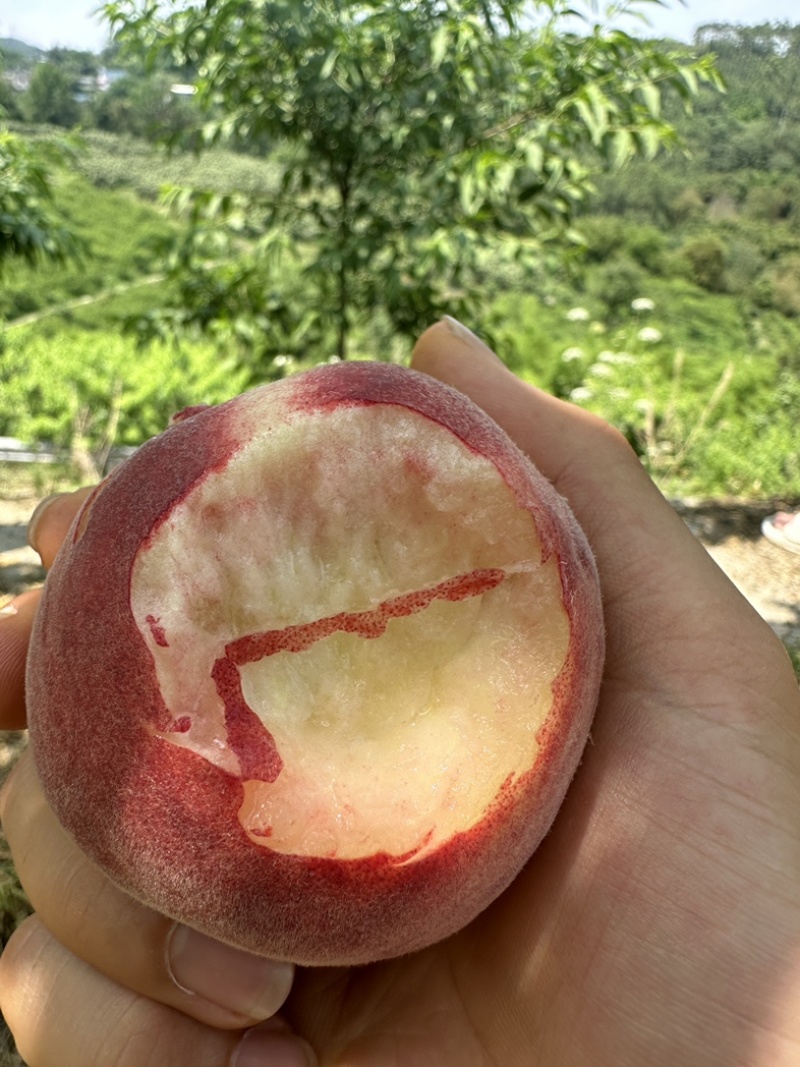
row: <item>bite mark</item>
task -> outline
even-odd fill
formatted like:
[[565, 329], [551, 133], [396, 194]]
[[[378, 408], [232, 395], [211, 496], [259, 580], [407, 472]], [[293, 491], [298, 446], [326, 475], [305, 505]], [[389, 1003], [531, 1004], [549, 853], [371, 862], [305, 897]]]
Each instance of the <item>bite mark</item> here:
[[243, 636], [227, 644], [223, 655], [215, 661], [211, 675], [223, 705], [229, 743], [240, 761], [242, 779], [275, 782], [284, 766], [273, 736], [247, 703], [243, 691], [240, 667], [281, 652], [297, 653], [338, 632], [351, 634], [367, 639], [382, 637], [391, 620], [409, 616], [424, 610], [437, 600], [456, 602], [486, 593], [497, 587], [507, 577], [505, 570], [498, 568], [484, 568], [451, 578], [428, 588], [390, 598], [374, 608], [359, 612], [342, 612], [310, 622]]

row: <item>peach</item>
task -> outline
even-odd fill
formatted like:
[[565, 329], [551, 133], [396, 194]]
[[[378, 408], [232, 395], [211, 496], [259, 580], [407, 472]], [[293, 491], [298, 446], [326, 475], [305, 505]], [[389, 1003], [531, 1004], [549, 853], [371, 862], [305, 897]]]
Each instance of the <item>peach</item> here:
[[85, 503], [48, 577], [30, 649], [27, 683], [31, 745], [45, 791], [63, 826], [120, 887], [155, 909], [247, 950], [305, 964], [356, 964], [409, 952], [444, 938], [470, 921], [511, 883], [549, 829], [579, 761], [596, 701], [603, 659], [603, 628], [596, 570], [586, 539], [564, 500], [497, 426], [467, 398], [426, 376], [386, 363], [330, 364], [255, 390], [215, 408], [192, 409], [113, 472]]

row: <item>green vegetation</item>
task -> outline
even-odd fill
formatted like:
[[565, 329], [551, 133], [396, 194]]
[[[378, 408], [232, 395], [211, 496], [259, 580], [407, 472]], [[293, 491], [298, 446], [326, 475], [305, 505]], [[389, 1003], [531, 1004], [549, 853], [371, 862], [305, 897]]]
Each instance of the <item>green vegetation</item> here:
[[129, 282], [163, 268], [156, 258], [153, 242], [175, 231], [165, 216], [126, 190], [111, 191], [94, 187], [81, 176], [61, 173], [54, 183], [54, 195], [63, 223], [80, 241], [80, 252], [61, 264], [43, 266], [19, 264], [8, 274], [0, 291], [0, 317], [10, 321], [39, 310], [103, 290], [116, 283]]
[[[105, 6], [124, 48], [147, 59], [153, 69], [193, 70], [199, 123], [194, 142], [198, 150], [224, 142], [262, 153], [278, 146], [289, 153], [279, 188], [269, 195], [186, 193], [179, 198], [189, 230], [171, 260], [178, 301], [152, 323], [153, 334], [208, 332], [238, 346], [255, 379], [269, 375], [310, 348], [345, 360], [353, 353], [359, 331], [378, 319], [394, 337], [410, 338], [446, 311], [485, 327], [491, 293], [477, 279], [486, 260], [505, 256], [525, 273], [546, 247], [568, 239], [570, 224], [589, 191], [591, 174], [632, 157], [649, 158], [675, 135], [661, 111], [667, 93], [689, 99], [696, 82], [717, 82], [712, 63], [595, 24], [595, 3], [568, 5], [562, 0], [418, 0], [413, 4], [288, 0], [266, 6], [251, 0], [228, 0], [176, 9], [169, 3], [121, 0]], [[573, 18], [584, 18], [580, 34], [567, 27]], [[535, 13], [543, 24], [533, 32], [528, 19]]]
[[18, 412], [14, 425], [15, 435], [25, 440], [43, 441], [71, 453], [74, 464], [86, 481], [99, 479], [112, 445], [135, 445], [164, 428], [174, 413], [192, 405], [217, 403], [244, 389], [245, 374], [232, 359], [222, 360], [208, 342], [181, 349], [155, 344], [137, 352], [135, 340], [102, 332], [93, 337], [84, 330], [66, 327], [59, 331], [57, 345], [49, 337], [11, 339], [5, 350], [2, 406]]
[[[488, 190], [499, 181], [498, 158], [486, 161], [482, 186], [464, 153], [452, 152], [453, 183], [434, 229], [416, 228], [400, 254], [391, 224], [406, 217], [398, 206], [410, 187], [361, 161], [356, 144], [349, 158], [361, 181], [345, 212], [336, 171], [343, 154], [328, 144], [315, 164], [301, 144], [227, 97], [235, 89], [212, 79], [203, 84], [219, 105], [203, 128], [205, 140], [220, 141], [224, 132], [242, 149], [250, 121], [248, 151], [211, 147], [196, 155], [175, 145], [169, 154], [129, 132], [142, 120], [115, 120], [98, 93], [81, 104], [84, 129], [72, 172], [52, 172], [49, 209], [81, 250], [80, 258], [7, 269], [0, 295], [0, 317], [7, 321], [0, 357], [0, 434], [53, 442], [101, 468], [110, 441], [135, 444], [163, 424], [172, 407], [231, 396], [248, 380], [283, 374], [342, 350], [341, 315], [346, 317], [348, 354], [404, 359], [418, 324], [447, 309], [489, 334], [509, 364], [524, 377], [604, 415], [621, 427], [665, 491], [676, 496], [800, 497], [800, 443], [795, 416], [800, 398], [800, 157], [800, 108], [791, 89], [800, 71], [800, 28], [711, 26], [698, 35], [698, 51], [718, 54], [728, 93], [702, 88], [687, 119], [680, 99], [665, 92], [649, 113], [675, 122], [688, 152], [628, 163], [564, 206], [553, 244], [541, 224], [547, 197], [501, 206]], [[113, 62], [133, 80], [200, 77], [191, 64], [179, 70], [160, 58], [151, 71], [116, 48], [103, 58], [60, 52], [47, 58], [77, 80]], [[612, 108], [597, 146], [581, 139], [573, 163], [582, 182], [597, 170], [597, 147], [611, 158], [623, 146]], [[360, 99], [352, 86], [358, 56], [339, 43], [324, 69], [347, 101]], [[584, 83], [564, 112], [565, 152], [579, 122], [601, 121], [583, 106], [592, 96]], [[435, 58], [449, 78], [446, 43], [464, 49], [466, 71], [476, 54], [451, 23], [444, 23]], [[36, 152], [58, 136], [53, 126], [15, 124], [12, 135]], [[432, 152], [423, 115], [418, 129], [407, 123], [401, 148]], [[199, 102], [190, 97], [172, 134], [197, 124]], [[126, 327], [161, 333], [156, 347], [139, 347]], [[347, 267], [350, 304], [343, 312], [338, 264]], [[418, 208], [436, 190], [415, 177]], [[395, 295], [378, 291], [374, 277], [396, 278]], [[7, 65], [22, 70], [27, 58], [17, 51]], [[199, 191], [185, 195], [164, 191], [179, 184]], [[511, 188], [529, 172], [509, 170]], [[470, 269], [450, 271], [463, 252]], [[31, 115], [23, 92], [16, 110]], [[576, 55], [559, 51], [568, 71]], [[552, 187], [569, 199], [570, 184]], [[387, 275], [381, 254], [395, 261]]]
[[45, 261], [63, 261], [78, 251], [73, 235], [61, 225], [53, 206], [53, 192], [49, 171], [52, 166], [64, 165], [68, 158], [66, 146], [51, 141], [43, 144], [30, 144], [21, 137], [0, 127], [0, 278], [12, 261], [25, 261], [33, 265]]

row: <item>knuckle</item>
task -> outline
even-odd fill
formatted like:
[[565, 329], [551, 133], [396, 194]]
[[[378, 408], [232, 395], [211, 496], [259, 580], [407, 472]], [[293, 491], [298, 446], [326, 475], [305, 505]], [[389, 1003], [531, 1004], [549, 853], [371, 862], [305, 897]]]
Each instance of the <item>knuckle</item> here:
[[46, 948], [47, 933], [35, 915], [31, 916], [20, 924], [10, 937], [0, 957], [0, 1012], [16, 1040], [21, 1054], [27, 1059], [25, 1045], [29, 1043], [31, 1024], [41, 1002], [42, 988], [46, 981], [47, 968], [41, 965]]
[[21, 785], [21, 776], [24, 772], [24, 763], [29, 757], [26, 751], [20, 757], [6, 777], [0, 788], [0, 823], [6, 833], [9, 823], [13, 821], [13, 813]]

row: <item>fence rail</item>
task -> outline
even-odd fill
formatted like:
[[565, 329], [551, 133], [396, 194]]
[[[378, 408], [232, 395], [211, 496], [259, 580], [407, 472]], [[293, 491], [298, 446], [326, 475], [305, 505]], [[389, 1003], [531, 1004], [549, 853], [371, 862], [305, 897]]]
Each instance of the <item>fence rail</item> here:
[[[68, 463], [70, 459], [69, 451], [46, 444], [36, 445], [31, 445], [13, 438], [0, 437], [0, 463], [46, 464], [61, 463]], [[112, 467], [132, 455], [136, 448], [128, 446], [116, 446], [109, 451], [106, 467]]]

